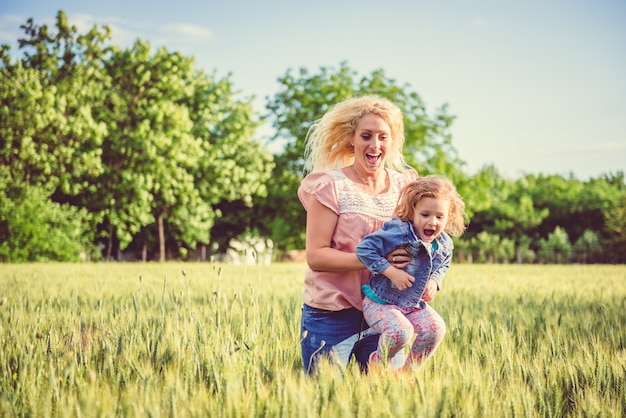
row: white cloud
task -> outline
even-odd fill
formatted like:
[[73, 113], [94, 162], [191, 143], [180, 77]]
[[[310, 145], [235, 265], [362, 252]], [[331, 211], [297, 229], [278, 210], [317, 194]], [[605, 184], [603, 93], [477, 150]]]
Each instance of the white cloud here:
[[[198, 25], [182, 23], [168, 23], [163, 25], [159, 25], [138, 21], [129, 21], [121, 18], [113, 17], [107, 17], [98, 20], [109, 26], [112, 32], [112, 43], [122, 47], [130, 47], [138, 38], [149, 41], [153, 45], [158, 46], [165, 45], [174, 46], [179, 50], [191, 50], [190, 44], [194, 42], [212, 40], [213, 36], [212, 32], [207, 28]], [[90, 27], [97, 23], [95, 18], [88, 19], [84, 17], [84, 21], [91, 23]], [[71, 21], [75, 20], [73, 16], [69, 20]]]
[[96, 20], [92, 15], [84, 14], [72, 14], [68, 16], [68, 23], [76, 27], [79, 33], [85, 33], [89, 31], [95, 25], [99, 23]]
[[12, 45], [17, 44], [17, 40], [22, 37], [23, 37], [24, 33], [20, 26], [21, 25], [26, 24], [27, 19], [17, 15], [0, 15], [0, 43]]
[[21, 16], [17, 15], [0, 15], [0, 23], [3, 27], [8, 26], [14, 26], [19, 27], [20, 24], [25, 23]]
[[138, 38], [147, 39], [145, 35], [136, 30], [132, 28], [128, 28], [123, 24], [109, 24], [111, 31], [111, 44], [122, 47], [130, 47]]
[[164, 29], [169, 32], [176, 34], [187, 36], [199, 40], [212, 40], [213, 36], [212, 32], [206, 28], [198, 25], [181, 23], [171, 23], [166, 25], [165, 25]]
[[[96, 25], [100, 28], [107, 25], [111, 30], [111, 43], [123, 47], [129, 47], [139, 38], [147, 40], [156, 45], [175, 44], [178, 49], [190, 49], [188, 44], [200, 41], [210, 41], [214, 39], [212, 31], [205, 27], [199, 25], [184, 23], [170, 23], [159, 25], [151, 23], [132, 21], [115, 16], [98, 17], [90, 14], [78, 13], [70, 13], [68, 17], [68, 22], [77, 28], [79, 34], [85, 34]], [[26, 23], [27, 18], [17, 15], [0, 15], [0, 44], [6, 43], [17, 49], [17, 39], [24, 36], [23, 30], [19, 26]], [[45, 24], [52, 29], [57, 24], [54, 17], [34, 19], [36, 25], [40, 26]]]

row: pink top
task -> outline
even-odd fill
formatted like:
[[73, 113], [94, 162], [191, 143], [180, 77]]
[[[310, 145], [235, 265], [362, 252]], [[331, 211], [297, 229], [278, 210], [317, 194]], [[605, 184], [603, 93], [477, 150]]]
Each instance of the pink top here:
[[[345, 175], [339, 167], [325, 171], [309, 173], [302, 181], [298, 191], [298, 197], [307, 211], [310, 199], [315, 198], [339, 216], [331, 244], [331, 248], [346, 252], [354, 253], [356, 246], [364, 236], [381, 228], [384, 223], [392, 217], [402, 187], [418, 177], [417, 172], [411, 169], [401, 173], [387, 169], [390, 181], [390, 186], [386, 193], [371, 194], [363, 190]], [[304, 303], [315, 308], [335, 311], [355, 307], [362, 311], [362, 297], [361, 286], [368, 281], [370, 272], [366, 269], [340, 272], [314, 271], [308, 268], [305, 275], [305, 288], [303, 298]]]

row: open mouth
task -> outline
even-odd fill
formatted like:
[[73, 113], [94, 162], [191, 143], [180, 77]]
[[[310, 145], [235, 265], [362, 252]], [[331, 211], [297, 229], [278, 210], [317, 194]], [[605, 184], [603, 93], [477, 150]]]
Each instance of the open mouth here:
[[374, 164], [378, 162], [380, 159], [382, 155], [380, 154], [374, 155], [370, 154], [366, 154], [366, 158], [367, 160], [370, 164]]
[[424, 229], [423, 232], [424, 236], [427, 237], [433, 237], [436, 231], [432, 229]]

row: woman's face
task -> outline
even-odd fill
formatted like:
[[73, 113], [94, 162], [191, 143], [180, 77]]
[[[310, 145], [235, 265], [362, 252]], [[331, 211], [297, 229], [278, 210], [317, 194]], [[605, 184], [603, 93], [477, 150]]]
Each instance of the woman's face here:
[[392, 140], [390, 127], [383, 118], [375, 114], [366, 114], [357, 124], [353, 138], [355, 157], [355, 164], [365, 171], [372, 172], [384, 169], [384, 163], [387, 152], [391, 150], [391, 146]]

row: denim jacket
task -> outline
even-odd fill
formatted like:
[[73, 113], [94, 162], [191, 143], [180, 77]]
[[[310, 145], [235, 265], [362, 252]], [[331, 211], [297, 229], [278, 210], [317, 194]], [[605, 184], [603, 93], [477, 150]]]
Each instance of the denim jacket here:
[[[382, 300], [406, 310], [424, 306], [425, 302], [420, 299], [429, 279], [435, 280], [439, 288], [441, 288], [442, 280], [450, 265], [453, 251], [453, 241], [444, 231], [435, 239], [436, 249], [432, 250], [431, 246], [424, 244], [416, 233], [411, 222], [405, 222], [395, 217], [386, 223], [381, 229], [363, 238], [356, 248], [356, 253], [359, 259], [369, 269], [372, 274], [369, 282], [369, 286], [376, 296]], [[416, 279], [411, 287], [400, 291], [382, 272], [391, 265], [384, 256], [398, 247], [404, 247], [412, 258], [409, 264], [404, 270]]]

